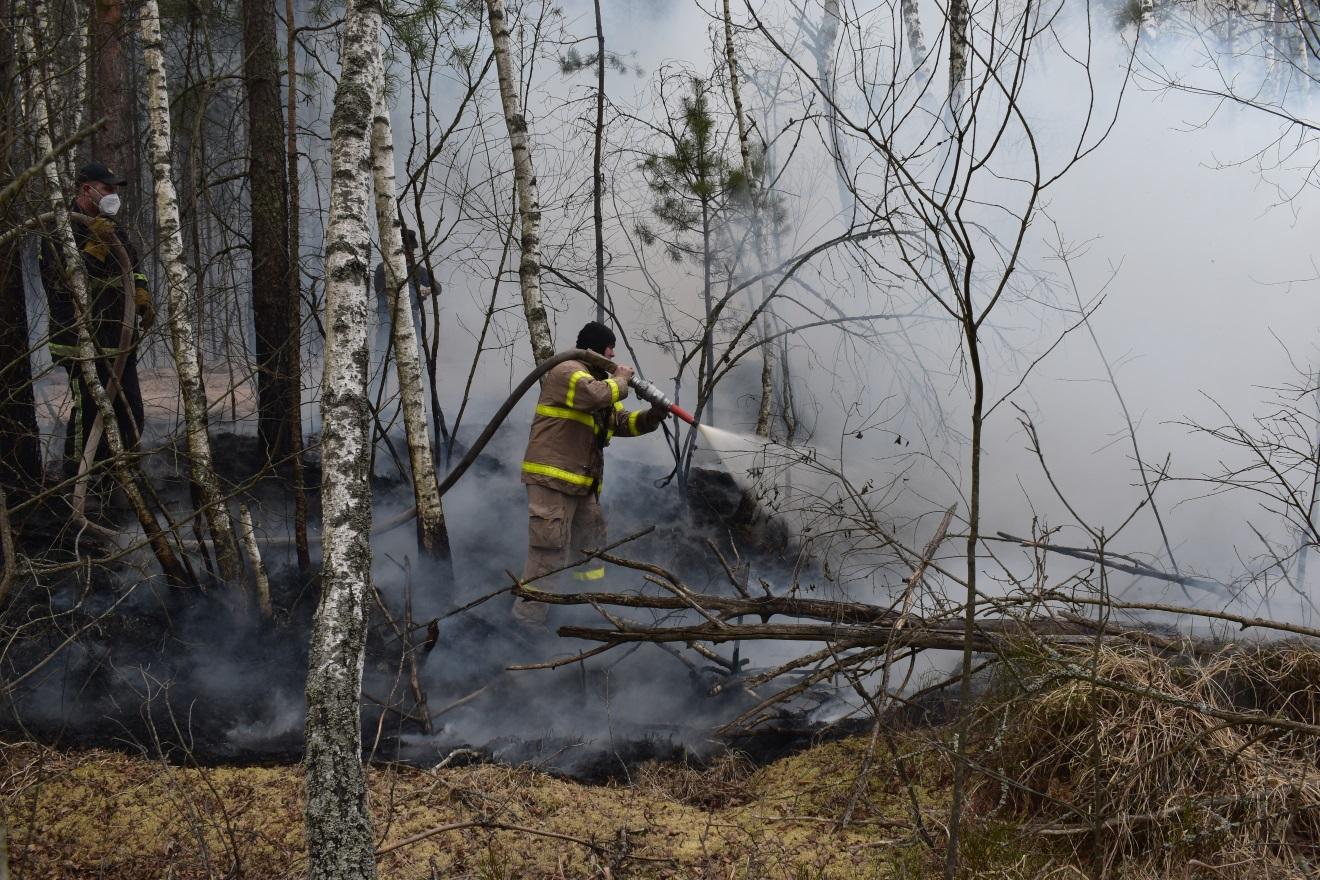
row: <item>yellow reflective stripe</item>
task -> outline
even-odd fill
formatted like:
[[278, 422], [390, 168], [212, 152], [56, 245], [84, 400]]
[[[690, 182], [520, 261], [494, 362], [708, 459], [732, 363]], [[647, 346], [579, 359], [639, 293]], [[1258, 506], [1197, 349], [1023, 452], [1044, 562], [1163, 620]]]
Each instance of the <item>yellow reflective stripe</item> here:
[[523, 472], [558, 479], [574, 485], [585, 486], [591, 486], [595, 479], [590, 476], [576, 473], [552, 466], [523, 460], [521, 468]]
[[613, 378], [609, 378], [604, 381], [610, 386], [611, 392], [611, 402], [614, 404], [618, 404], [620, 397], [620, 390], [617, 382]]
[[579, 370], [570, 375], [568, 390], [566, 396], [566, 405], [571, 408], [574, 406], [575, 398], [576, 385], [579, 380], [584, 379], [590, 381], [592, 377], [588, 372]]
[[572, 409], [544, 404], [538, 404], [535, 410], [536, 414], [541, 416], [571, 420], [582, 424], [595, 430], [595, 422], [590, 414]]
[[573, 573], [573, 579], [581, 581], [592, 581], [604, 579], [606, 573], [604, 566], [600, 567]]
[[630, 413], [627, 422], [630, 436], [638, 436], [637, 420], [642, 410], [638, 410]]

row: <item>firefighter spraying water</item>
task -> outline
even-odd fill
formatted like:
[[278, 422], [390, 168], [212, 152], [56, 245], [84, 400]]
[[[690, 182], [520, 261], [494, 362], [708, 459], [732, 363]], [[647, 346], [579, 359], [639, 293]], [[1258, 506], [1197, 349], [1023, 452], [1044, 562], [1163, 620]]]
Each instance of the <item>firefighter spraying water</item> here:
[[[551, 575], [606, 543], [606, 520], [599, 503], [604, 471], [604, 451], [615, 437], [637, 437], [653, 432], [671, 414], [701, 430], [690, 413], [670, 401], [655, 385], [638, 377], [632, 367], [613, 362], [615, 335], [607, 326], [594, 321], [584, 325], [577, 338], [577, 347], [543, 361], [518, 384], [462, 459], [438, 486], [442, 495], [460, 479], [524, 395], [539, 381], [541, 387], [520, 476], [528, 491], [528, 553], [522, 581], [538, 580], [544, 590]], [[518, 600], [512, 608], [516, 622], [537, 629], [545, 625], [546, 607], [540, 603]], [[589, 581], [603, 579], [604, 569], [598, 562], [581, 564], [571, 573], [574, 580]], [[415, 507], [375, 528], [377, 535], [411, 520], [417, 513]], [[651, 408], [629, 411], [624, 402], [631, 392]]]
[[[631, 366], [612, 363], [616, 335], [606, 326], [593, 320], [583, 327], [575, 341], [582, 356], [567, 358], [544, 374], [520, 476], [528, 491], [528, 552], [522, 581], [540, 580], [543, 589], [553, 589], [552, 578], [575, 560], [585, 560], [575, 567], [571, 576], [578, 581], [597, 581], [605, 576], [604, 564], [588, 554], [606, 543], [606, 519], [599, 502], [604, 472], [604, 451], [616, 436], [635, 437], [653, 432], [673, 410], [673, 405], [654, 386], [639, 380]], [[519, 598], [513, 606], [513, 618], [522, 625], [535, 628], [545, 626], [546, 605]], [[624, 402], [631, 390], [651, 405], [650, 409], [629, 411]]]

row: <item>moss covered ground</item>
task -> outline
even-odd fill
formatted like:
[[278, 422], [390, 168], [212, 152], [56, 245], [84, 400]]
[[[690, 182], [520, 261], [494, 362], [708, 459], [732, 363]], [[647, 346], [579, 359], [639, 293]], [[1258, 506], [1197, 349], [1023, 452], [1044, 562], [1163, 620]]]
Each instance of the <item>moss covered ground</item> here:
[[[913, 821], [913, 796], [931, 833], [938, 839], [945, 809], [945, 769], [915, 747], [907, 757], [915, 775], [911, 793], [894, 772], [892, 754], [878, 748], [845, 828], [837, 820], [847, 811], [868, 746], [864, 739], [827, 743], [759, 769], [733, 756], [701, 769], [654, 764], [641, 767], [625, 782], [591, 787], [524, 768], [481, 765], [430, 770], [379, 766], [370, 772], [372, 806], [382, 850], [437, 826], [479, 823], [439, 833], [388, 852], [379, 860], [382, 878], [530, 878], [622, 877], [689, 878], [878, 878], [927, 876], [938, 869], [935, 855], [920, 840]], [[25, 743], [3, 745], [4, 803], [13, 876], [17, 878], [135, 878], [286, 877], [305, 872], [302, 827], [303, 782], [299, 766], [188, 768], [109, 751], [60, 752]]]

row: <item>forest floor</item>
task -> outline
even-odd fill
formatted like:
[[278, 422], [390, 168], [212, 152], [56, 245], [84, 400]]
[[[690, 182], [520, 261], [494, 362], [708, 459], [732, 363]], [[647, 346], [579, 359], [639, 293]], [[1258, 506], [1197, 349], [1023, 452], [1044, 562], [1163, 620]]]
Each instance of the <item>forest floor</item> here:
[[[923, 844], [914, 824], [914, 800], [928, 833], [937, 841], [943, 836], [950, 766], [925, 738], [908, 735], [899, 740], [913, 785], [903, 785], [882, 743], [866, 774], [846, 828], [837, 823], [848, 810], [868, 748], [869, 736], [826, 743], [762, 767], [731, 756], [700, 769], [660, 764], [641, 765], [627, 782], [588, 786], [529, 769], [485, 764], [427, 770], [398, 766], [375, 767], [370, 772], [371, 803], [381, 850], [380, 876], [394, 878], [722, 878], [916, 878], [939, 874], [941, 857]], [[188, 768], [109, 751], [58, 752], [25, 742], [0, 746], [14, 878], [137, 878], [284, 877], [304, 874], [302, 773], [299, 766]], [[1046, 862], [1035, 856], [1024, 862], [1012, 835], [999, 826], [974, 832], [985, 838], [981, 857], [997, 864], [994, 876], [1040, 876]], [[431, 828], [472, 823], [399, 846]], [[992, 876], [970, 864], [974, 876]]]
[[[960, 840], [960, 878], [1234, 878], [1250, 880], [1315, 878], [1320, 842], [1320, 780], [1314, 734], [1320, 723], [1320, 653], [1306, 644], [1231, 645], [1204, 655], [1168, 655], [1125, 644], [1052, 657], [1026, 647], [1002, 660], [1013, 674], [996, 678], [973, 710], [967, 751], [971, 769]], [[479, 762], [479, 753], [458, 749], [434, 766], [375, 764], [368, 774], [381, 877], [546, 880], [623, 877], [722, 880], [941, 877], [951, 799], [954, 731], [946, 724], [904, 725], [896, 721], [872, 734], [800, 743], [804, 750], [761, 764], [727, 750], [698, 766], [675, 761], [628, 764], [607, 782], [591, 785], [516, 763]], [[0, 742], [0, 799], [14, 880], [266, 878], [305, 875], [303, 773], [297, 764], [201, 766], [181, 744], [167, 752], [57, 749], [27, 741]], [[1089, 657], [1101, 686], [1058, 671]], [[1249, 723], [1226, 725], [1226, 714]]]

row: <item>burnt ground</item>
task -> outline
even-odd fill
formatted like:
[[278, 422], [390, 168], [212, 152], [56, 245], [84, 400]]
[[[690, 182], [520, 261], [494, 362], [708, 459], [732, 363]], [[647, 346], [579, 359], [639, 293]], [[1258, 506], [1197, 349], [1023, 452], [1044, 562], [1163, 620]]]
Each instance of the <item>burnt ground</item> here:
[[[508, 587], [507, 571], [519, 570], [525, 543], [524, 496], [506, 456], [496, 451], [484, 456], [447, 498], [457, 582], [448, 585], [418, 561], [408, 527], [374, 540], [376, 585], [396, 622], [410, 609], [418, 652], [418, 678], [434, 720], [432, 733], [424, 732], [396, 633], [373, 601], [363, 699], [364, 750], [372, 760], [429, 765], [462, 749], [453, 759], [536, 766], [590, 780], [614, 779], [651, 760], [702, 762], [732, 746], [761, 763], [795, 751], [823, 736], [855, 732], [856, 722], [826, 723], [840, 711], [826, 694], [807, 694], [771, 725], [734, 739], [717, 739], [710, 731], [750, 705], [738, 688], [707, 696], [723, 671], [707, 662], [686, 666], [652, 645], [619, 648], [593, 660], [550, 671], [506, 673], [505, 666], [567, 656], [592, 645], [526, 633], [508, 621], [510, 597], [501, 593], [462, 612], [456, 610]], [[166, 586], [141, 555], [61, 572], [24, 585], [4, 613], [3, 675], [13, 686], [0, 713], [0, 733], [61, 747], [108, 747], [205, 765], [290, 763], [300, 759], [308, 635], [318, 595], [317, 578], [298, 571], [287, 539], [292, 506], [285, 481], [245, 479], [259, 468], [253, 438], [226, 434], [215, 439], [221, 475], [257, 516], [270, 572], [274, 616], [264, 620], [236, 588], [214, 582], [192, 590]], [[756, 574], [782, 584], [793, 562], [785, 533], [763, 518], [726, 473], [694, 471], [685, 503], [659, 468], [612, 460], [605, 499], [613, 539], [654, 524], [655, 531], [618, 552], [667, 566], [700, 590], [731, 590], [705, 541], [734, 545]], [[56, 560], [96, 554], [96, 546], [66, 528], [57, 500], [27, 518], [22, 536], [29, 554]], [[188, 493], [181, 466], [166, 449], [143, 463], [166, 507], [182, 510]], [[409, 502], [409, 488], [380, 465], [374, 492], [382, 513]], [[551, 625], [600, 621], [592, 609], [553, 608]], [[641, 587], [636, 573], [611, 571], [608, 589]], [[431, 623], [436, 637], [433, 650], [421, 649]], [[318, 485], [316, 462], [308, 460], [307, 482]], [[308, 499], [315, 522], [315, 492]]]

